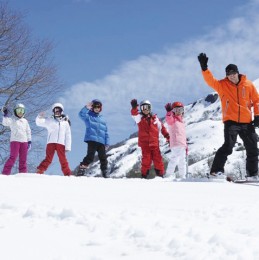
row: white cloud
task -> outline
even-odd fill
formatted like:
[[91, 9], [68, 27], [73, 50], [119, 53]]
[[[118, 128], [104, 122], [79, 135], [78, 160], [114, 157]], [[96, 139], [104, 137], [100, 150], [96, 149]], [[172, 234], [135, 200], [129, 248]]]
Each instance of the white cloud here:
[[93, 82], [84, 82], [76, 84], [66, 91], [62, 101], [70, 111], [79, 111], [83, 105], [95, 98], [100, 98], [103, 102], [103, 113], [107, 120], [112, 138], [113, 143], [129, 136], [132, 132], [137, 130], [130, 116], [130, 100], [136, 97], [139, 101], [143, 99], [149, 99], [153, 105], [153, 111], [160, 116], [165, 116], [164, 104], [178, 100], [185, 103], [189, 103], [210, 93], [212, 90], [205, 85], [200, 72], [200, 68], [197, 57], [200, 52], [206, 52], [209, 58], [209, 67], [217, 78], [221, 78], [225, 76], [225, 67], [230, 63], [234, 63], [238, 65], [240, 73], [247, 74], [249, 79], [254, 80], [259, 77], [259, 38], [258, 15], [259, 1], [253, 1], [243, 9], [243, 16], [231, 20], [226, 24], [212, 30], [206, 35], [199, 39], [190, 39], [184, 43], [175, 45], [161, 53], [151, 54], [148, 56], [142, 56], [135, 60], [126, 62], [104, 78]]

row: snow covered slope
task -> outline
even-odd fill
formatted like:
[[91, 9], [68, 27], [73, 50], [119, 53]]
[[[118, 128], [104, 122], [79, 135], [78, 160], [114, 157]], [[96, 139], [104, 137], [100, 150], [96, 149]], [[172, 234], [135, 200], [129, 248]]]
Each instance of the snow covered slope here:
[[222, 259], [226, 260], [241, 259], [258, 259], [259, 252], [258, 241], [259, 233], [258, 214], [259, 202], [258, 197], [259, 187], [229, 183], [187, 183], [171, 182], [167, 179], [156, 178], [151, 180], [133, 179], [113, 179], [55, 176], [31, 174], [18, 174], [9, 176], [0, 175], [0, 259], [9, 260], [122, 260], [160, 259], [158, 260], [185, 259], [199, 260], [204, 259]]

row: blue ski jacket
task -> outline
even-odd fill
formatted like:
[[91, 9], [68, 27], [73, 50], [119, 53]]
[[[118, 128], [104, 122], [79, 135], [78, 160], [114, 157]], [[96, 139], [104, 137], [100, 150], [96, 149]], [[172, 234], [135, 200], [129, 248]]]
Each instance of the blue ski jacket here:
[[85, 107], [83, 107], [79, 113], [79, 117], [84, 121], [86, 126], [86, 130], [84, 140], [85, 142], [89, 141], [93, 141], [104, 144], [105, 145], [109, 145], [109, 140], [108, 129], [106, 123], [101, 115], [92, 111]]

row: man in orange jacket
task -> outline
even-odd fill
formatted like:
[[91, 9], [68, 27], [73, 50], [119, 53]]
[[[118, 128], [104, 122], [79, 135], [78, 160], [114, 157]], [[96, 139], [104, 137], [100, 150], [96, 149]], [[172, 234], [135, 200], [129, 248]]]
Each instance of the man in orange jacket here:
[[[246, 177], [249, 179], [254, 179], [258, 178], [258, 160], [257, 135], [255, 132], [255, 127], [259, 127], [259, 96], [255, 87], [251, 81], [246, 78], [246, 76], [239, 73], [238, 68], [235, 64], [229, 64], [226, 68], [226, 78], [219, 80], [216, 79], [208, 68], [208, 58], [205, 53], [201, 53], [198, 57], [199, 62], [201, 66], [203, 77], [206, 83], [216, 91], [217, 91], [221, 99], [222, 113], [222, 117], [224, 125], [224, 143], [217, 151], [209, 174], [216, 177], [224, 172], [224, 166], [227, 160], [227, 156], [231, 154], [238, 135], [243, 140], [247, 155], [246, 164]], [[254, 110], [254, 121], [252, 121], [252, 115], [251, 106]]]

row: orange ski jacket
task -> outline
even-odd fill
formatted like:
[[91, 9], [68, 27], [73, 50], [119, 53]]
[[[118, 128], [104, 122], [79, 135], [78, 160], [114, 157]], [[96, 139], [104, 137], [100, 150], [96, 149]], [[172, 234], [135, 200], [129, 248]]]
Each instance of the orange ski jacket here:
[[254, 85], [251, 81], [247, 79], [245, 75], [241, 75], [239, 83], [236, 85], [230, 81], [227, 77], [221, 80], [217, 80], [213, 75], [209, 69], [202, 72], [205, 82], [216, 91], [219, 95], [221, 100], [222, 112], [222, 118], [223, 122], [230, 120], [240, 123], [250, 123], [252, 120], [252, 112], [251, 108], [254, 107], [254, 115], [259, 115], [259, 95]]

